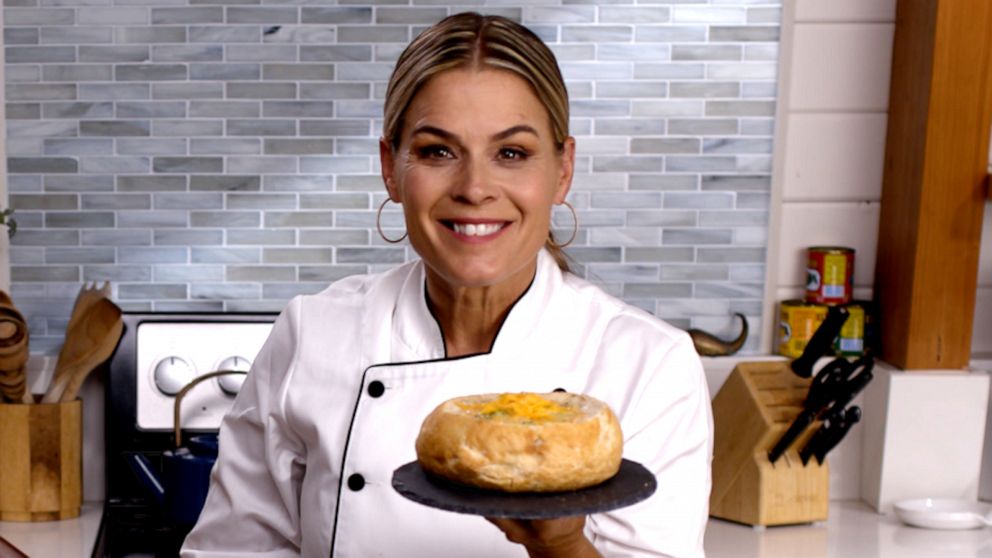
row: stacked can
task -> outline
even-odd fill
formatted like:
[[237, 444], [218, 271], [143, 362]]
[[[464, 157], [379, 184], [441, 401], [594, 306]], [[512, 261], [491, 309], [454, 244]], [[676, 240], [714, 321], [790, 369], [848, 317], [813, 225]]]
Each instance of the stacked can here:
[[848, 309], [849, 316], [834, 344], [835, 354], [842, 356], [859, 356], [865, 352], [865, 332], [870, 314], [867, 303], [853, 300], [854, 250], [850, 248], [816, 246], [807, 249], [807, 279], [805, 300], [783, 300], [780, 309], [780, 334], [779, 353], [790, 358], [799, 358], [813, 334], [825, 318], [829, 307], [835, 305], [842, 305]]
[[807, 253], [807, 261], [806, 302], [830, 305], [846, 304], [852, 301], [853, 293], [854, 249], [842, 247], [809, 247]]

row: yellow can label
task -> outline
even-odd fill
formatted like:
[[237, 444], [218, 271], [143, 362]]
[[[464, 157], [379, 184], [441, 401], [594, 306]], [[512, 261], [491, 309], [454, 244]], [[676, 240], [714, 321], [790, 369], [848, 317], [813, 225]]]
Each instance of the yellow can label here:
[[824, 255], [823, 278], [823, 296], [826, 298], [844, 298], [846, 295], [847, 283], [847, 256], [844, 254], [828, 254]]
[[793, 301], [786, 301], [781, 304], [779, 334], [779, 354], [792, 358], [799, 358], [814, 333], [827, 315], [828, 307], [824, 305], [803, 304]]

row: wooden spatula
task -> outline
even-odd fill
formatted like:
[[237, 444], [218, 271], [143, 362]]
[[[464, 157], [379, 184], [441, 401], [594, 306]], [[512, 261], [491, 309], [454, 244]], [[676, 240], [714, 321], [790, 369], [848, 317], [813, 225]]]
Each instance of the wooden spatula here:
[[95, 282], [88, 282], [82, 285], [74, 303], [73, 309], [68, 323], [66, 329], [67, 334], [72, 328], [76, 326], [83, 315], [91, 305], [102, 299], [109, 299], [112, 291], [110, 282], [105, 282], [101, 285]]
[[70, 395], [75, 398], [76, 392], [87, 374], [111, 356], [120, 338], [123, 328], [120, 308], [107, 298], [100, 298], [88, 307], [71, 329], [67, 329], [65, 342], [62, 348], [55, 372], [55, 378], [42, 400], [43, 403], [55, 403]]
[[90, 373], [111, 357], [119, 342], [123, 332], [124, 324], [119, 307], [117, 313], [117, 318], [104, 337], [87, 353], [72, 365], [74, 369], [69, 378], [68, 383], [60, 399], [63, 403], [76, 399], [81, 386]]
[[49, 396], [56, 384], [63, 386], [67, 385], [69, 379], [61, 377], [70, 373], [67, 368], [69, 361], [75, 358], [69, 351], [80, 351], [79, 347], [74, 347], [70, 343], [69, 338], [77, 334], [75, 332], [79, 327], [80, 322], [91, 306], [101, 300], [107, 300], [111, 293], [111, 287], [109, 282], [105, 282], [100, 286], [96, 283], [87, 282], [81, 287], [74, 304], [65, 333], [65, 340], [58, 356], [53, 377], [45, 396], [42, 402], [55, 402], [59, 400], [58, 395]]

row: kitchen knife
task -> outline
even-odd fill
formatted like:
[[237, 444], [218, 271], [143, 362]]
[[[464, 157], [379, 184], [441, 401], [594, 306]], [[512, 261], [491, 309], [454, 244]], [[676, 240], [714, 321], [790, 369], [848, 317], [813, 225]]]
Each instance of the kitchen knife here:
[[824, 424], [799, 453], [804, 465], [808, 463], [810, 457], [816, 457], [818, 463], [822, 464], [828, 452], [837, 446], [854, 424], [860, 421], [862, 414], [860, 407], [854, 406], [833, 413], [831, 417], [825, 420]]
[[839, 427], [838, 423], [843, 419], [843, 411], [835, 411], [824, 418], [821, 426], [813, 435], [799, 452], [800, 458], [804, 466], [808, 463], [811, 458], [815, 456], [817, 449], [825, 443], [827, 439], [833, 436]]
[[872, 370], [874, 365], [874, 358], [867, 356], [859, 359], [852, 364], [849, 369], [850, 370], [843, 384], [838, 387], [836, 391], [836, 396], [828, 411], [836, 409], [838, 411], [845, 408], [867, 385], [873, 378]]
[[[815, 455], [818, 448], [824, 444], [824, 439], [836, 433], [837, 428], [836, 423], [844, 419], [846, 412], [845, 408], [864, 388], [873, 378], [872, 370], [874, 363], [874, 358], [867, 354], [849, 365], [844, 381], [836, 388], [835, 397], [827, 409], [823, 410], [819, 418], [823, 421], [823, 425], [810, 439], [800, 452], [800, 456], [805, 466], [811, 456]], [[859, 417], [861, 412], [858, 408]]]
[[838, 358], [830, 363], [816, 375], [812, 381], [801, 411], [768, 454], [769, 462], [774, 463], [812, 422], [818, 416], [835, 400], [838, 395], [837, 391], [844, 383], [847, 377], [849, 364], [846, 359]]
[[831, 306], [826, 316], [806, 345], [801, 355], [789, 364], [794, 373], [803, 378], [808, 378], [812, 376], [814, 365], [819, 358], [829, 353], [834, 340], [849, 316], [849, 311], [841, 306]]

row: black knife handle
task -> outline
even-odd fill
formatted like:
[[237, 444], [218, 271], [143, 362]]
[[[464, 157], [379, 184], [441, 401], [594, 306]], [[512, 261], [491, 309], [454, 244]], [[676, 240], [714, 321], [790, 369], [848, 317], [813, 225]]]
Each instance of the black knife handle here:
[[829, 424], [824, 424], [819, 428], [799, 452], [801, 460], [804, 466], [809, 462], [810, 458], [815, 455], [817, 447], [821, 445], [826, 437], [829, 436]]
[[811, 458], [817, 455], [818, 451], [835, 433], [840, 427], [840, 423], [844, 420], [845, 411], [842, 407], [835, 404], [832, 404], [820, 414], [821, 425], [811, 437], [800, 451], [799, 454], [803, 464], [806, 465]]
[[813, 366], [820, 357], [830, 352], [831, 345], [849, 316], [849, 311], [841, 306], [831, 306], [828, 311], [827, 315], [815, 332], [805, 347], [803, 353], [797, 358], [791, 362], [790, 366], [794, 373], [803, 378], [808, 378], [812, 376]]
[[857, 406], [851, 406], [844, 411], [842, 420], [837, 424], [838, 427], [834, 433], [826, 438], [815, 450], [815, 455], [818, 462], [822, 464], [825, 460], [826, 454], [839, 444], [853, 425], [860, 421], [862, 414], [862, 410]]
[[843, 408], [847, 406], [867, 385], [873, 379], [872, 364], [868, 364], [859, 372], [850, 378], [844, 386], [839, 390], [839, 394], [831, 407]]
[[811, 381], [803, 406], [805, 410], [818, 414], [825, 410], [840, 394], [840, 389], [845, 383], [848, 372], [849, 363], [844, 358], [838, 358], [819, 371]]

